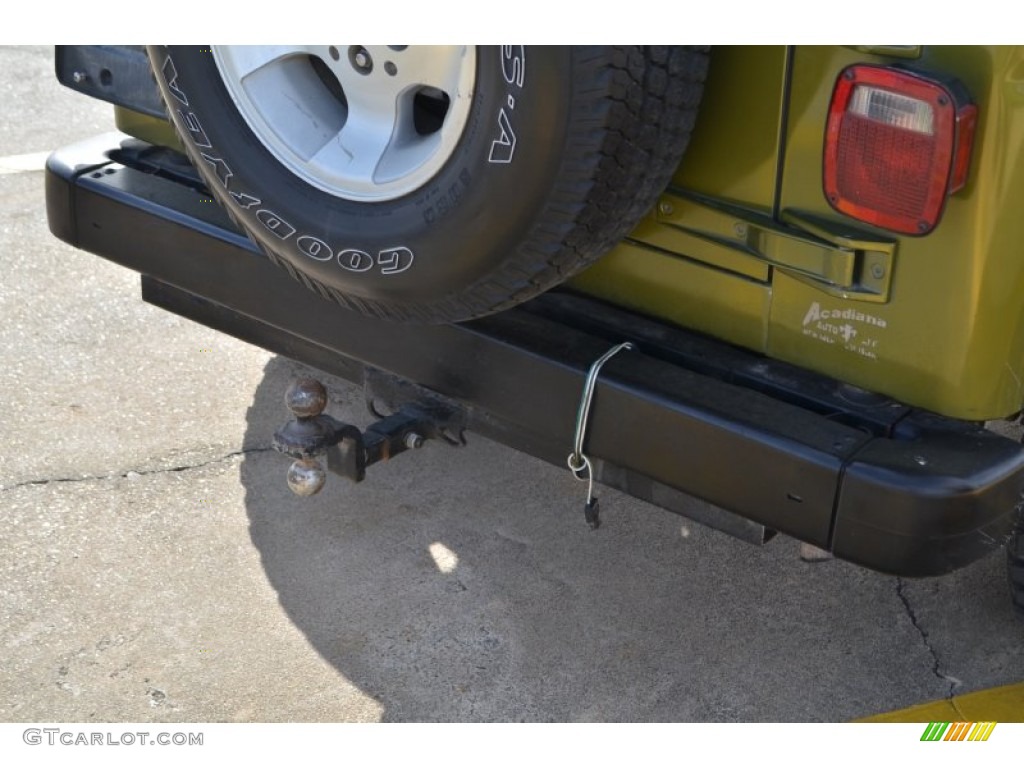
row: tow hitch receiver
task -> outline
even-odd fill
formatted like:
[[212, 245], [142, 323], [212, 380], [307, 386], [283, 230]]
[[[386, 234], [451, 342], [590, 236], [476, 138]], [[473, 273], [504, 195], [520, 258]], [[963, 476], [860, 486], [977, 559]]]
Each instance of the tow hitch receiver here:
[[299, 496], [310, 496], [320, 492], [326, 481], [326, 472], [320, 459], [326, 457], [328, 470], [355, 482], [364, 481], [366, 467], [408, 450], [421, 448], [426, 439], [440, 439], [456, 446], [461, 442], [451, 437], [444, 418], [427, 405], [406, 404], [393, 414], [383, 417], [362, 431], [323, 412], [327, 404], [327, 393], [323, 384], [313, 378], [300, 378], [292, 382], [285, 393], [285, 405], [294, 417], [274, 434], [273, 448], [294, 459], [287, 472], [287, 482], [291, 490]]

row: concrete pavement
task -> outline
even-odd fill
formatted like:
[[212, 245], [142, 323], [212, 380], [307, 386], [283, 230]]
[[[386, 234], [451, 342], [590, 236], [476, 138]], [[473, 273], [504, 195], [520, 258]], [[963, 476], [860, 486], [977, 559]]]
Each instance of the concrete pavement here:
[[[624, 720], [628, 721], [845, 720], [1023, 679], [1024, 627], [1011, 613], [1002, 558], [996, 555], [949, 577], [906, 582], [839, 562], [803, 563], [796, 542], [781, 537], [758, 549], [607, 489], [602, 490], [603, 527], [592, 533], [581, 520], [578, 486], [566, 472], [471, 435], [468, 450], [434, 445], [371, 470], [368, 482], [354, 487], [332, 476], [323, 494], [303, 501], [290, 495], [283, 480], [287, 461], [268, 450], [271, 432], [286, 418], [280, 397], [300, 366], [141, 303], [136, 275], [55, 241], [46, 230], [40, 170], [0, 173], [0, 404], [0, 655], [0, 719], [12, 721], [195, 721]], [[28, 155], [111, 127], [110, 108], [58, 88], [46, 48], [0, 49], [0, 63], [32, 79], [0, 115], [3, 154]], [[371, 421], [351, 386], [328, 379], [334, 415], [364, 425]]]

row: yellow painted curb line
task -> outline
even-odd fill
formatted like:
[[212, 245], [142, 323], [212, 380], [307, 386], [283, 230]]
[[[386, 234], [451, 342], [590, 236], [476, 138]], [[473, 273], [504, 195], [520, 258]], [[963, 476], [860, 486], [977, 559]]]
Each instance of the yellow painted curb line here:
[[912, 706], [908, 708], [859, 719], [854, 722], [886, 723], [968, 722], [990, 721], [1003, 722], [1024, 722], [1024, 683], [1017, 683]]

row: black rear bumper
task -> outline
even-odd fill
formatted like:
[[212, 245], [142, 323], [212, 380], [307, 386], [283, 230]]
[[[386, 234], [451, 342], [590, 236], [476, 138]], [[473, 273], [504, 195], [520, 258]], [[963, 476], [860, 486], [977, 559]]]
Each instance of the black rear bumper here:
[[553, 293], [502, 314], [459, 325], [407, 326], [372, 320], [322, 300], [269, 263], [232, 225], [189, 174], [147, 159], [148, 148], [115, 133], [54, 152], [45, 174], [49, 228], [62, 240], [141, 272], [145, 300], [243, 339], [360, 383], [371, 368], [387, 371], [461, 403], [470, 429], [562, 466], [572, 444], [576, 408], [588, 366], [612, 344], [631, 339], [639, 350], [613, 358], [601, 372], [587, 444], [599, 481], [679, 512], [685, 492], [734, 512], [715, 512], [705, 521], [750, 540], [775, 529], [830, 550], [840, 557], [881, 571], [917, 576], [945, 573], [977, 559], [1006, 541], [1024, 485], [1024, 452], [1018, 444], [973, 425], [921, 413], [886, 399], [852, 391], [838, 382], [567, 293]]

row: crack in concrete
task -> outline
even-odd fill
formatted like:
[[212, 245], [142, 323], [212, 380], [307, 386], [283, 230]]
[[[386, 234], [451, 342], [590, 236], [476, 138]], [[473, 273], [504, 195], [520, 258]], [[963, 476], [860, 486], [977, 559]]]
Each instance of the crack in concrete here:
[[959, 708], [954, 696], [955, 689], [962, 685], [962, 681], [942, 672], [938, 652], [929, 640], [928, 634], [921, 625], [904, 590], [905, 583], [901, 577], [896, 577], [896, 592], [912, 624], [919, 634], [924, 645], [932, 658], [932, 672], [935, 677], [949, 685], [946, 698], [954, 709], [959, 713]]
[[21, 482], [8, 486], [0, 487], [0, 493], [4, 493], [28, 486], [41, 486], [53, 483], [71, 483], [97, 481], [116, 479], [125, 479], [131, 476], [143, 476], [167, 473], [174, 473], [200, 469], [241, 456], [260, 453], [272, 452], [274, 449], [270, 447], [257, 447], [234, 451], [219, 457], [195, 464], [183, 465], [151, 469], [132, 469], [100, 475], [88, 475], [76, 477], [62, 477], [31, 480]]

